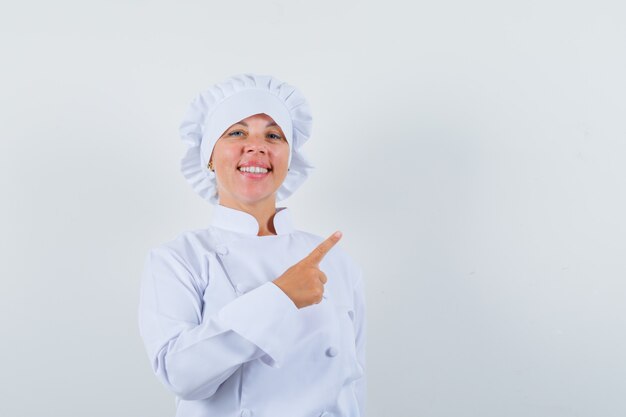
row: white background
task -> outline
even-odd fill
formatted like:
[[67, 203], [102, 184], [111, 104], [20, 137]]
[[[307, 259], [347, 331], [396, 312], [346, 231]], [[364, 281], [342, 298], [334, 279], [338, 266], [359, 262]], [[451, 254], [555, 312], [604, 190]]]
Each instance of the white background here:
[[174, 401], [153, 375], [138, 333], [136, 318], [139, 279], [146, 251], [186, 230], [207, 227], [213, 210], [185, 182], [177, 167], [185, 149], [176, 131], [186, 107], [198, 91], [241, 71], [271, 74], [300, 88], [310, 101], [315, 117], [313, 137], [304, 148], [318, 170], [286, 204], [292, 208], [299, 228], [322, 235], [341, 229], [345, 235], [342, 245], [365, 269], [369, 309], [368, 342], [369, 416], [478, 417], [626, 416], [626, 262], [626, 166], [626, 7], [622, 1], [378, 1], [108, 1], [35, 1], [0, 5], [0, 225], [1, 273], [0, 415], [15, 417], [172, 417]]

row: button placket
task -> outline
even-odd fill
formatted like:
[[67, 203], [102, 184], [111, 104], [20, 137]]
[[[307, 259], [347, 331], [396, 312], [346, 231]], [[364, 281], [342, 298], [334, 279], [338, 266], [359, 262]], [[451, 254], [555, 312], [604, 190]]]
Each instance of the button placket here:
[[354, 321], [354, 311], [352, 310], [348, 310], [348, 313], [347, 313], [351, 321]]
[[235, 285], [235, 290], [238, 295], [243, 295], [241, 294], [245, 293], [245, 286], [243, 284], [239, 284], [239, 283]]
[[333, 357], [337, 356], [338, 352], [337, 348], [333, 347], [335, 346], [331, 346], [327, 348], [325, 353], [326, 353], [327, 356], [333, 358]]

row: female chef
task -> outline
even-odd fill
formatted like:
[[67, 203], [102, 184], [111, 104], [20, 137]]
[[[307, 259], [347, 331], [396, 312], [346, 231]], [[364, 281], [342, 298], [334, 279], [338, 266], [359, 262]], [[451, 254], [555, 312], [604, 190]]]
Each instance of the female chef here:
[[326, 239], [295, 229], [288, 208], [276, 208], [276, 201], [290, 196], [306, 178], [312, 168], [299, 150], [311, 133], [311, 116], [307, 102], [297, 89], [272, 77], [245, 74], [232, 77], [199, 94], [192, 104], [181, 126], [181, 135], [189, 148], [181, 163], [183, 174], [201, 196], [215, 205], [211, 224], [207, 228], [181, 233], [178, 237], [151, 250], [147, 257], [142, 278], [139, 311], [139, 328], [154, 371], [159, 380], [176, 395], [177, 417], [272, 417], [363, 416], [365, 400], [365, 311], [363, 283], [360, 270], [336, 244], [342, 233], [336, 232]]

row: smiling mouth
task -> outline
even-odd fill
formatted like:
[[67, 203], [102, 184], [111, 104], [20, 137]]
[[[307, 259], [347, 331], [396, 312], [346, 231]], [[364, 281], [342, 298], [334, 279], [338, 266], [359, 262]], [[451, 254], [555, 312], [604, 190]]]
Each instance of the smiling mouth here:
[[255, 166], [242, 166], [237, 169], [241, 172], [256, 174], [265, 174], [271, 171], [271, 168], [267, 168]]

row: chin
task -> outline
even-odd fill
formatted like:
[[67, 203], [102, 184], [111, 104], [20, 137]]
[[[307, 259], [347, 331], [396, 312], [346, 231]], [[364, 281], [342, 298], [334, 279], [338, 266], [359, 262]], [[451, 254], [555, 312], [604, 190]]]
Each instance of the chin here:
[[269, 200], [275, 203], [276, 201], [276, 192], [271, 193], [243, 193], [239, 195], [235, 196], [235, 199], [242, 203], [249, 205], [254, 205], [260, 203], [265, 202]]
[[231, 184], [232, 186], [218, 186], [218, 193], [221, 204], [225, 203], [233, 205], [241, 204], [251, 206], [259, 204], [265, 204], [269, 201], [275, 205], [276, 203], [277, 192], [281, 184], [273, 184], [269, 186], [271, 184]]

